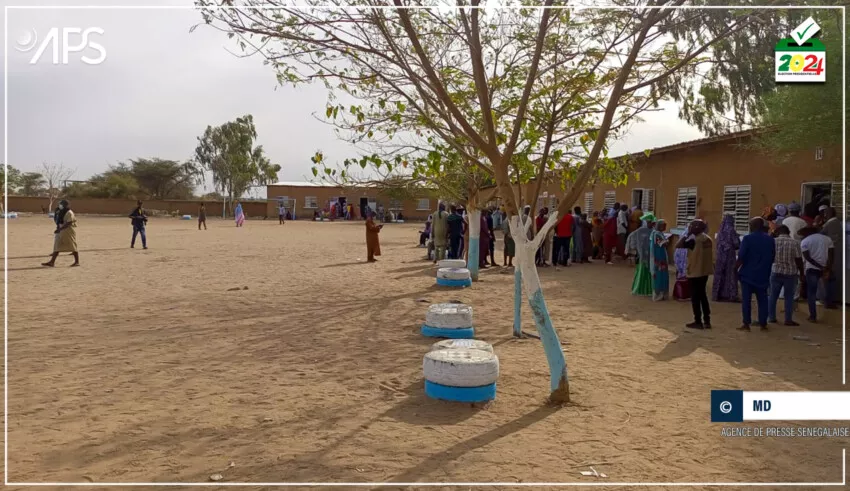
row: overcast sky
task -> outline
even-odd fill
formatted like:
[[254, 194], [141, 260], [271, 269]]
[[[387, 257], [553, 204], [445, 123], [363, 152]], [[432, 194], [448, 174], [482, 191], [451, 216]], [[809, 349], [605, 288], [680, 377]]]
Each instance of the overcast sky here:
[[[253, 114], [259, 139], [271, 161], [281, 165], [280, 180], [305, 180], [312, 175], [310, 157], [320, 148], [332, 163], [353, 156], [354, 150], [336, 137], [332, 129], [312, 116], [323, 113], [327, 95], [323, 86], [291, 88], [277, 85], [274, 71], [258, 58], [237, 58], [225, 48], [234, 45], [225, 34], [204, 25], [189, 33], [190, 26], [200, 22], [200, 15], [191, 9], [125, 10], [8, 10], [8, 163], [25, 171], [36, 170], [43, 161], [59, 162], [77, 170], [73, 179], [86, 179], [111, 165], [131, 158], [148, 157], [182, 160], [192, 157], [197, 138], [208, 125], [218, 125], [245, 114]], [[106, 60], [97, 66], [80, 62], [80, 56], [98, 57], [96, 50], [70, 54], [68, 65], [52, 65], [52, 52], [49, 48], [35, 65], [28, 64], [37, 49], [21, 52], [15, 48], [32, 40], [31, 33], [34, 28], [40, 43], [52, 27], [101, 27], [105, 34], [90, 39], [106, 48]], [[676, 106], [668, 105], [663, 112], [646, 115], [645, 122], [635, 125], [627, 138], [613, 145], [612, 156], [702, 137], [701, 132], [678, 119]], [[192, 5], [190, 0], [85, 1], [55, 1], [4, 0], [3, 5], [72, 5], [76, 4], [107, 5]]]

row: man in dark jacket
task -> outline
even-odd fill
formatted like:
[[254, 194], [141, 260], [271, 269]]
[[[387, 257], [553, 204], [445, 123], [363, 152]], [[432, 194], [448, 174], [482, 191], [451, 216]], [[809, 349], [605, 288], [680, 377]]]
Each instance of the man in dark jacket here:
[[141, 234], [143, 249], [148, 249], [146, 243], [146, 236], [145, 229], [148, 218], [142, 206], [142, 201], [138, 200], [137, 206], [129, 216], [133, 227], [133, 233], [131, 243], [131, 248], [134, 248], [137, 235]]

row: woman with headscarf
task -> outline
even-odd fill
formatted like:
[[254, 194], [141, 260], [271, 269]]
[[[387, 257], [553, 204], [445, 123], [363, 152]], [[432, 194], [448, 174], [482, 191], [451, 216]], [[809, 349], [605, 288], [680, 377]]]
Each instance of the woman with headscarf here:
[[630, 234], [642, 227], [642, 220], [643, 212], [640, 206], [634, 206], [631, 208], [631, 212], [628, 219], [628, 233]]
[[763, 212], [761, 218], [764, 220], [768, 233], [773, 234], [776, 226], [776, 221], [777, 213], [773, 207], [768, 206], [763, 209]]
[[245, 217], [241, 203], [237, 201], [236, 206], [234, 212], [235, 222], [237, 227], [242, 227], [244, 223]]
[[737, 252], [740, 247], [740, 238], [735, 229], [735, 218], [733, 214], [725, 214], [717, 236], [715, 271], [712, 292], [712, 301], [739, 302], [737, 275], [735, 266], [737, 258]]
[[50, 259], [47, 263], [42, 263], [42, 266], [53, 267], [60, 252], [70, 252], [75, 261], [71, 266], [74, 267], [80, 266], [75, 230], [76, 226], [76, 220], [74, 212], [70, 209], [68, 201], [63, 199], [59, 203], [54, 215], [54, 220], [56, 227], [54, 234], [54, 240], [53, 251]]
[[603, 251], [602, 236], [603, 238], [603, 221], [600, 217], [599, 212], [594, 211], [592, 215], [591, 226], [592, 250], [592, 259], [601, 259]]
[[592, 227], [585, 212], [580, 215], [580, 222], [579, 226], [582, 230], [582, 236], [583, 246], [581, 250], [582, 254], [579, 260], [583, 263], [590, 263], [590, 258], [592, 254], [593, 250]]
[[504, 236], [503, 265], [507, 267], [513, 267], [512, 261], [515, 256], [515, 243], [511, 233], [510, 226], [508, 221], [506, 218], [502, 221], [502, 225]]
[[426, 247], [429, 236], [430, 238], [432, 223], [432, 215], [429, 215], [425, 224], [424, 230], [420, 232], [419, 247]]
[[635, 252], [639, 260], [636, 267], [631, 291], [632, 295], [645, 296], [651, 296], [653, 293], [653, 285], [651, 273], [649, 268], [650, 258], [650, 238], [655, 225], [655, 216], [650, 213], [640, 216], [641, 221], [645, 221], [646, 224], [632, 233], [628, 239], [629, 248], [627, 252]]
[[667, 250], [668, 240], [663, 233], [666, 231], [666, 221], [662, 219], [658, 219], [655, 228], [652, 232], [650, 238], [650, 259], [649, 261], [653, 287], [653, 301], [667, 300], [669, 291], [668, 255]]
[[434, 215], [433, 221], [431, 229], [432, 241], [434, 246], [435, 252], [433, 260], [435, 263], [446, 258], [447, 248], [449, 241], [449, 236], [448, 219], [449, 215], [443, 202], [440, 202], [437, 211]]
[[379, 233], [384, 225], [375, 224], [375, 213], [371, 211], [365, 223], [366, 227], [367, 262], [376, 262], [375, 256], [380, 256], [381, 254], [379, 239]]

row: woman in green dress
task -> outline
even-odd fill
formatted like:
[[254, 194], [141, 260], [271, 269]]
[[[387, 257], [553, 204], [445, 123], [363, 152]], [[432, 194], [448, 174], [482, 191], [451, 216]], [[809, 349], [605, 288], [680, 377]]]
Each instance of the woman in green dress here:
[[635, 273], [632, 286], [632, 294], [639, 296], [651, 296], [653, 292], [652, 275], [649, 268], [650, 256], [650, 238], [655, 226], [655, 217], [651, 212], [641, 216], [641, 220], [645, 221], [645, 225], [633, 232], [630, 242], [630, 248], [636, 252], [638, 257], [638, 262], [635, 269]]

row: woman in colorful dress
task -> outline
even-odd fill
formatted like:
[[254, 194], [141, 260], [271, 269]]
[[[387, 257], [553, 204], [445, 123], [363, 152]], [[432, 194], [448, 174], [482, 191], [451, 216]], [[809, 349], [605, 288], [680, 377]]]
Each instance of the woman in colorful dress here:
[[245, 217], [241, 203], [237, 201], [236, 206], [234, 211], [235, 221], [237, 227], [242, 227], [244, 223]]
[[658, 219], [650, 237], [650, 271], [652, 276], [653, 288], [653, 301], [668, 300], [669, 290], [668, 255], [667, 250], [668, 241], [665, 237], [666, 223], [663, 219]]
[[653, 286], [652, 277], [649, 266], [651, 261], [650, 252], [650, 238], [655, 225], [655, 218], [652, 212], [641, 216], [641, 220], [645, 221], [646, 225], [638, 229], [631, 235], [631, 246], [637, 254], [638, 260], [635, 271], [631, 294], [639, 296], [651, 296], [653, 293]]
[[77, 221], [74, 213], [70, 208], [69, 202], [63, 199], [59, 203], [54, 215], [54, 220], [56, 227], [54, 234], [54, 240], [53, 251], [48, 262], [42, 263], [42, 266], [53, 267], [60, 252], [69, 252], [74, 258], [74, 262], [70, 267], [76, 267], [80, 266], [76, 235], [76, 227]]
[[716, 257], [716, 264], [712, 292], [712, 300], [722, 302], [739, 302], [737, 275], [736, 270], [737, 252], [740, 247], [740, 238], [735, 229], [734, 214], [725, 214], [717, 236]]

